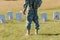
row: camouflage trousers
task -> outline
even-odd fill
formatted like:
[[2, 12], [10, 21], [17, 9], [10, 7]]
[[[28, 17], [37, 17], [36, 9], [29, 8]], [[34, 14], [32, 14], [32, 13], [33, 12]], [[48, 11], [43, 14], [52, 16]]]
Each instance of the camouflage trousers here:
[[37, 29], [39, 29], [39, 24], [38, 19], [37, 10], [32, 10], [34, 9], [30, 10], [29, 10], [26, 16], [26, 26], [27, 30], [30, 30], [31, 28], [31, 26], [32, 20], [35, 24], [35, 29], [39, 30]]

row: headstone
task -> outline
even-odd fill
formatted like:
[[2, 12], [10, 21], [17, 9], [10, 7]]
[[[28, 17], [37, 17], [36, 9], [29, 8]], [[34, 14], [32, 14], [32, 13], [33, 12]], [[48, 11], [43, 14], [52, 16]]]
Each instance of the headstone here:
[[5, 15], [1, 14], [0, 15], [0, 23], [4, 23], [5, 21]]
[[42, 12], [41, 15], [41, 20], [45, 22], [47, 19], [47, 14], [44, 12]]
[[13, 12], [12, 11], [8, 11], [7, 16], [8, 16], [8, 20], [14, 19], [13, 18]]
[[55, 20], [59, 20], [59, 12], [57, 11], [56, 10], [53, 14], [53, 19]]
[[17, 12], [16, 15], [16, 20], [17, 20], [21, 21], [22, 19], [22, 12], [20, 11], [21, 12]]

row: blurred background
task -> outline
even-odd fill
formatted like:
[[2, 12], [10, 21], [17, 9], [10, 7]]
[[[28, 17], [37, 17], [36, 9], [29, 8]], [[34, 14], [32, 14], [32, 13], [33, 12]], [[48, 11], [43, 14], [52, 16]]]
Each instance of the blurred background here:
[[[24, 0], [0, 0], [0, 11], [13, 10], [19, 11], [19, 10], [23, 8]], [[57, 0], [42, 0], [42, 4], [40, 8], [41, 9], [60, 9], [60, 0], [55, 1]]]
[[[26, 24], [25, 20], [26, 22], [26, 16], [24, 15], [22, 16], [22, 20], [21, 21], [17, 21], [16, 18], [16, 12], [18, 12], [22, 9], [23, 9], [24, 0], [0, 0], [0, 14], [4, 14], [6, 19], [7, 19], [7, 11], [11, 10], [13, 13], [13, 19], [11, 20], [6, 20], [6, 22], [2, 24], [0, 24], [0, 40], [60, 40], [60, 18], [59, 16], [59, 20], [54, 20], [53, 17], [53, 12], [57, 10], [57, 13], [58, 11], [60, 16], [60, 0], [42, 0], [42, 4], [40, 8], [38, 10], [39, 22], [40, 26], [39, 35], [35, 35], [34, 32], [34, 24], [30, 25], [32, 26], [31, 33], [32, 33], [30, 37], [26, 37], [25, 35], [26, 31], [25, 24]], [[42, 13], [40, 12], [46, 12], [47, 16], [47, 20], [48, 19], [46, 22], [42, 22], [40, 18]]]
[[17, 0], [0, 0], [1, 1], [19, 1]]

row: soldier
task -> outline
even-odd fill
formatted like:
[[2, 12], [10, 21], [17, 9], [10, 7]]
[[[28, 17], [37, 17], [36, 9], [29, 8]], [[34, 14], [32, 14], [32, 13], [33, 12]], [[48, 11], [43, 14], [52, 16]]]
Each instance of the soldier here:
[[30, 35], [30, 33], [31, 26], [32, 20], [35, 24], [35, 34], [38, 34], [39, 26], [38, 19], [37, 10], [40, 6], [42, 2], [42, 0], [25, 0], [24, 7], [23, 15], [24, 14], [26, 13], [26, 25], [27, 31], [27, 35]]

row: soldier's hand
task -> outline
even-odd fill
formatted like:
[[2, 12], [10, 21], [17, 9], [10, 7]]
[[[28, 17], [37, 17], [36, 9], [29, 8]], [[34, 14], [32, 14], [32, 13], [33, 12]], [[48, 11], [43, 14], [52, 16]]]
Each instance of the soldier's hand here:
[[26, 15], [24, 10], [23, 13], [25, 15]]

